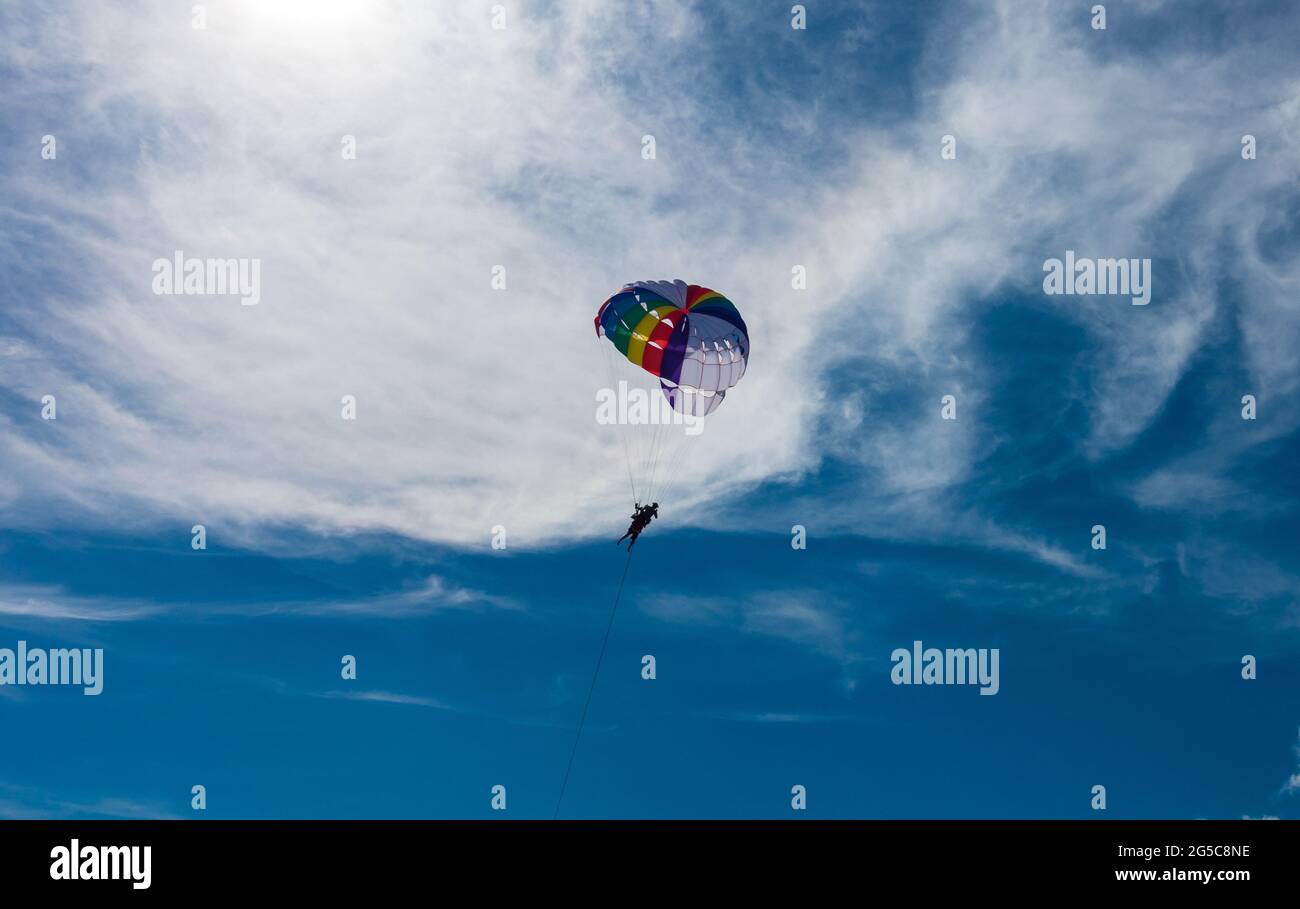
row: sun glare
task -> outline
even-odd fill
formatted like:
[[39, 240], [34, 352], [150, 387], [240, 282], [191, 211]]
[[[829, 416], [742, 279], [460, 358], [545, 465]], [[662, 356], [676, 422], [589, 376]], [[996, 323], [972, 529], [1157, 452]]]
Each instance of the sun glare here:
[[317, 43], [343, 38], [372, 21], [383, 5], [379, 0], [247, 0], [240, 4], [240, 17], [252, 27], [287, 42]]

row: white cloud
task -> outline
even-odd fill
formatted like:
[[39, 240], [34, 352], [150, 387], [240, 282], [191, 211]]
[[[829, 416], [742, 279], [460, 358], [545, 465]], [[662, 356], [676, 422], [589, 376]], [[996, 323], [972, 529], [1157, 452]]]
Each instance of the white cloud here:
[[663, 621], [699, 627], [728, 626], [745, 633], [781, 639], [806, 647], [847, 665], [860, 659], [857, 649], [861, 637], [849, 620], [852, 616], [844, 604], [814, 590], [757, 591], [742, 598], [656, 594], [642, 599], [639, 605], [642, 611]]
[[65, 797], [31, 787], [11, 784], [0, 781], [0, 817], [11, 819], [54, 819], [83, 816], [136, 819], [174, 819], [178, 817], [160, 802], [115, 796], [103, 797], [89, 801]]
[[360, 615], [379, 618], [400, 618], [449, 609], [476, 609], [489, 608], [513, 610], [523, 609], [522, 605], [510, 598], [459, 586], [432, 574], [420, 585], [411, 589], [352, 600], [290, 601], [261, 607], [252, 603], [237, 603], [217, 607], [224, 612], [245, 612], [262, 608], [277, 612], [289, 612], [307, 615]]
[[751, 596], [743, 608], [742, 629], [748, 632], [782, 638], [810, 647], [842, 660], [852, 659], [853, 655], [849, 647], [854, 632], [846, 625], [838, 607], [813, 594], [793, 592], [764, 592]]
[[75, 620], [97, 622], [117, 622], [137, 620], [156, 615], [164, 610], [159, 606], [143, 602], [73, 595], [58, 587], [13, 585], [0, 588], [0, 616], [9, 618], [47, 620]]
[[[720, 288], [740, 304], [754, 333], [751, 369], [698, 441], [667, 521], [712, 522], [710, 504], [765, 478], [797, 475], [829, 447], [856, 451], [885, 506], [841, 510], [844, 527], [889, 535], [986, 534], [979, 516], [956, 519], [942, 492], [965, 479], [988, 441], [971, 408], [1002, 365], [973, 357], [964, 306], [1004, 283], [1035, 294], [1044, 257], [1063, 254], [1164, 255], [1185, 273], [1179, 294], [1166, 264], [1148, 309], [1074, 297], [1043, 302], [1074, 317], [1095, 341], [1089, 454], [1099, 457], [1129, 442], [1159, 411], [1220, 305], [1209, 285], [1224, 235], [1248, 249], [1279, 188], [1295, 184], [1295, 160], [1239, 161], [1240, 108], [1256, 105], [1262, 130], [1294, 134], [1300, 113], [1245, 50], [1160, 62], [1092, 56], [1085, 33], [1062, 33], [1050, 4], [1017, 4], [936, 27], [933, 42], [946, 82], [928, 82], [915, 119], [886, 134], [804, 110], [816, 129], [849, 151], [849, 163], [793, 182], [786, 149], [735, 128], [717, 100], [694, 93], [708, 35], [688, 4], [512, 6], [505, 31], [492, 31], [483, 5], [367, 5], [365, 14], [269, 18], [251, 2], [212, 8], [207, 32], [170, 4], [76, 10], [54, 27], [16, 28], [0, 45], [0, 57], [23, 72], [5, 117], [35, 130], [34, 109], [63, 137], [58, 162], [19, 162], [6, 176], [6, 266], [34, 253], [71, 278], [13, 312], [24, 337], [0, 340], [0, 386], [28, 402], [57, 393], [61, 418], [3, 426], [0, 459], [22, 484], [0, 483], [9, 524], [91, 515], [106, 523], [205, 522], [231, 542], [255, 542], [286, 523], [333, 535], [373, 529], [461, 545], [485, 545], [490, 526], [506, 524], [513, 548], [546, 545], [606, 531], [625, 503], [618, 442], [594, 425], [594, 389], [607, 381], [590, 319], [602, 298], [628, 278], [680, 276]], [[898, 368], [925, 401], [958, 389], [966, 419], [940, 427], [928, 412], [880, 426], [869, 399], [827, 436], [813, 435], [825, 408], [844, 406], [820, 371], [841, 358]], [[1247, 335], [1251, 372], [1280, 388], [1291, 382], [1297, 263], [1245, 261], [1249, 311], [1277, 330]], [[149, 263], [174, 251], [262, 259], [262, 302], [151, 296]], [[650, 90], [617, 84], [631, 46], [671, 60]], [[1151, 232], [1190, 185], [1201, 198], [1172, 237]], [[1071, 570], [1067, 555], [1004, 529], [1012, 548]], [[789, 290], [789, 267], [807, 265], [810, 290]], [[939, 160], [939, 136], [958, 136], [958, 161]], [[339, 419], [341, 395], [358, 396], [359, 420]], [[659, 160], [640, 159], [640, 136], [657, 136]], [[508, 291], [488, 289], [494, 264], [507, 266]], [[340, 159], [342, 135], [357, 136], [358, 160]]]
[[[1297, 768], [1296, 772], [1292, 774], [1284, 784], [1281, 791], [1289, 795], [1300, 791], [1300, 767]], [[1300, 757], [1300, 745], [1297, 745], [1295, 749], [1297, 757]]]
[[434, 699], [423, 697], [376, 690], [363, 690], [361, 691], [331, 691], [323, 693], [321, 697], [424, 707], [443, 710], [452, 709], [447, 705]]
[[1203, 512], [1218, 513], [1227, 510], [1246, 508], [1249, 503], [1244, 497], [1245, 490], [1230, 478], [1194, 470], [1167, 467], [1158, 469], [1140, 481], [1132, 491], [1134, 500], [1145, 507], [1168, 509], [1185, 509], [1194, 508]]
[[117, 622], [147, 619], [165, 612], [183, 610], [187, 615], [214, 614], [289, 614], [325, 616], [359, 616], [395, 619], [427, 614], [448, 609], [522, 609], [522, 605], [510, 598], [456, 585], [437, 575], [430, 575], [416, 587], [354, 599], [278, 600], [255, 599], [195, 602], [184, 600], [168, 602], [126, 598], [76, 595], [59, 586], [0, 586], [0, 616], [12, 619]]
[[843, 722], [849, 718], [844, 716], [823, 715], [796, 713], [766, 712], [733, 712], [720, 714], [708, 714], [709, 717], [737, 722], [763, 724], [826, 724]]

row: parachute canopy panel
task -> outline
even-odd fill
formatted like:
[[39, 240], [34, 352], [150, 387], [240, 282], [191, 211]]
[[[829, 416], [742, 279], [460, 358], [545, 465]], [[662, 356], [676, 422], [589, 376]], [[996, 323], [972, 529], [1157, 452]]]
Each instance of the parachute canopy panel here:
[[603, 302], [595, 319], [597, 335], [606, 338], [625, 359], [659, 379], [664, 395], [676, 411], [697, 416], [707, 415], [720, 405], [728, 389], [735, 386], [744, 374], [750, 350], [746, 325], [734, 304], [715, 290], [679, 281], [642, 281], [629, 284]]

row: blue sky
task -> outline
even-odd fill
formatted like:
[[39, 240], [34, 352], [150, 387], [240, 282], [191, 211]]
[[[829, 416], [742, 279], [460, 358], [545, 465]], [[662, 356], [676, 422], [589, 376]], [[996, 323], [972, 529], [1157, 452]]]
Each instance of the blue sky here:
[[[397, 5], [209, 3], [205, 29], [165, 4], [0, 10], [2, 208], [0, 308], [0, 646], [104, 648], [105, 691], [0, 686], [0, 716], [17, 743], [0, 763], [0, 817], [491, 817], [490, 788], [507, 786], [509, 818], [551, 817], [624, 557], [612, 547], [629, 509], [621, 439], [593, 420], [593, 393], [609, 380], [590, 322], [601, 301], [628, 279], [680, 277], [724, 291], [747, 318], [754, 350], [744, 379], [687, 449], [661, 517], [638, 543], [563, 804], [565, 817], [1161, 818], [1300, 817], [1300, 560], [1297, 556], [1300, 248], [1300, 76], [1294, 58], [1300, 16], [1285, 4], [1111, 3], [1105, 31], [1089, 28], [1088, 4], [808, 4], [808, 29], [790, 29], [789, 4], [508, 4], [504, 29], [491, 29], [491, 2], [415, 10]], [[261, 300], [152, 295], [150, 262], [173, 253], [261, 259]], [[1043, 294], [1042, 263], [1065, 254], [1152, 259], [1153, 301]], [[1000, 649], [1000, 690], [890, 684], [890, 652], [920, 639], [930, 646]], [[807, 813], [790, 812], [794, 784], [808, 787]], [[359, 419], [339, 420], [344, 394], [357, 396]], [[1092, 786], [1106, 786], [1107, 812], [1090, 810]], [[1241, 420], [1242, 395], [1257, 396], [1258, 419]], [[206, 812], [189, 809], [194, 784], [208, 791]], [[340, 678], [342, 655], [357, 656], [358, 678]], [[193, 524], [207, 527], [207, 550], [190, 548]], [[1240, 678], [1244, 654], [1258, 658], [1258, 679]], [[807, 527], [807, 550], [791, 548], [791, 526]], [[1092, 525], [1106, 525], [1107, 549], [1090, 547]], [[642, 655], [657, 657], [657, 679], [641, 679]], [[57, 420], [40, 417], [45, 394], [57, 397]]]

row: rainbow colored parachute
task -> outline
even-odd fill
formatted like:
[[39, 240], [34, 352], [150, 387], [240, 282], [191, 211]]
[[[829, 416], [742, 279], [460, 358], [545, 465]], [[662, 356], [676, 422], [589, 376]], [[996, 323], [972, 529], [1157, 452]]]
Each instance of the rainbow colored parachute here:
[[594, 321], [598, 336], [606, 337], [627, 360], [658, 378], [663, 392], [675, 411], [699, 417], [709, 414], [720, 405], [728, 390], [737, 384], [745, 372], [749, 351], [747, 328], [735, 305], [716, 291], [679, 281], [640, 281], [629, 284], [603, 302]]

